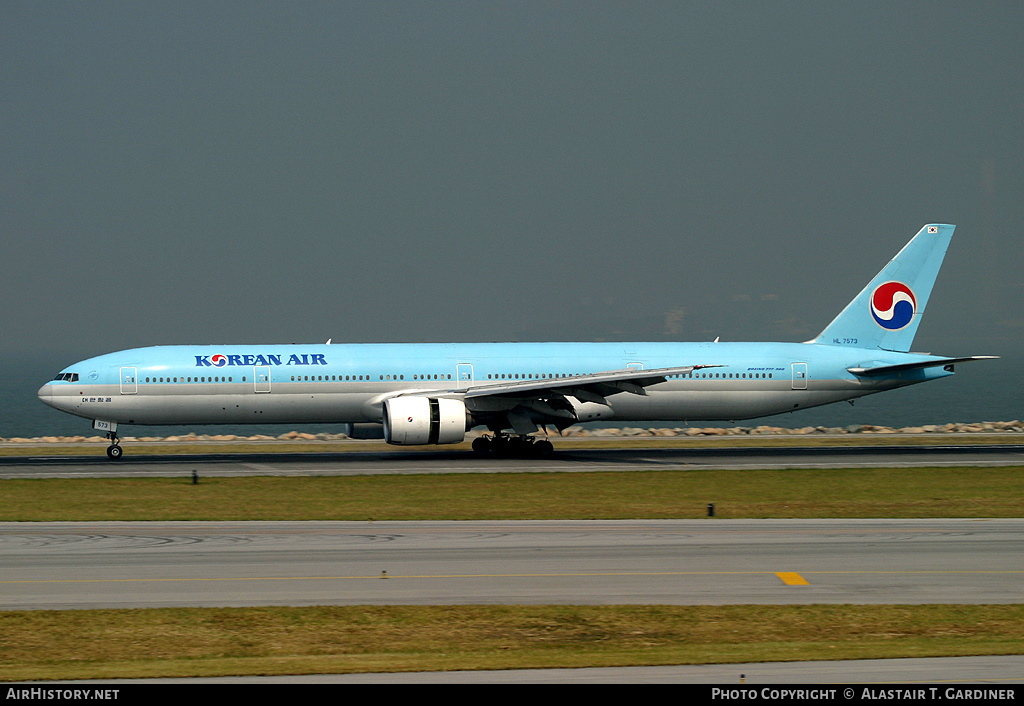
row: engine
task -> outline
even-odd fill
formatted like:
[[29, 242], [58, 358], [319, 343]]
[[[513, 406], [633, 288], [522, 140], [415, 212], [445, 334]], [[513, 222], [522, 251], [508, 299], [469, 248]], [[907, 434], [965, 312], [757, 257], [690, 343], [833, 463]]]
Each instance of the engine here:
[[405, 445], [452, 444], [462, 442], [467, 428], [467, 410], [463, 401], [445, 398], [433, 398], [422, 396], [404, 396], [385, 399], [383, 405], [383, 423], [384, 437], [388, 444]]

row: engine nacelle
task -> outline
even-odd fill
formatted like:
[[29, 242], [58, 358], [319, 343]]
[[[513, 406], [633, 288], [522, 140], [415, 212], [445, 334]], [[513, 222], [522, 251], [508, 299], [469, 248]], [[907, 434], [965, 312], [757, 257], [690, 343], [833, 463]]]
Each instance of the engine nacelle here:
[[431, 398], [423, 396], [403, 396], [384, 399], [383, 404], [383, 421], [384, 437], [388, 444], [405, 445], [452, 444], [464, 441], [467, 425], [467, 408], [462, 400], [443, 398]]
[[585, 402], [581, 401], [575, 397], [567, 396], [566, 398], [571, 406], [577, 422], [586, 422], [607, 419], [614, 417], [614, 411], [609, 405], [592, 402]]

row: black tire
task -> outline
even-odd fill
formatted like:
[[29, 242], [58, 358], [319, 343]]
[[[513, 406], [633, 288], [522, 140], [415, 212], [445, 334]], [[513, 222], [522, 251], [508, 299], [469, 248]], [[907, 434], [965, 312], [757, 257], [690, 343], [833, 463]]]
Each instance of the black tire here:
[[551, 442], [545, 439], [542, 439], [534, 443], [534, 452], [537, 457], [544, 458], [552, 456], [554, 452], [554, 448]]
[[489, 437], [480, 436], [476, 438], [472, 443], [472, 449], [475, 454], [479, 456], [485, 456], [490, 455], [493, 446], [492, 441]]
[[107, 455], [109, 459], [116, 460], [120, 460], [123, 455], [123, 449], [118, 445], [112, 445], [107, 448]]

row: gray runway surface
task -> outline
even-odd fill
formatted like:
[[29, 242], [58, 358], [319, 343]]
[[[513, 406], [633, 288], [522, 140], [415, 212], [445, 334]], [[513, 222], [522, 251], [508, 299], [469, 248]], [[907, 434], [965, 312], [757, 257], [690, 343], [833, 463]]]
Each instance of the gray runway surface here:
[[26, 456], [0, 458], [0, 478], [35, 478], [125, 476], [189, 476], [194, 470], [202, 476], [278, 475], [359, 475], [382, 474], [618, 471], [683, 469], [706, 470], [729, 468], [818, 468], [1024, 465], [1024, 445], [1005, 444], [894, 446], [775, 448], [655, 448], [583, 449], [561, 450], [549, 459], [481, 459], [467, 451], [444, 450], [310, 453], [216, 454], [197, 455], [179, 454], [156, 456], [133, 454], [129, 444], [122, 461], [109, 461], [100, 447], [94, 456], [31, 456], [31, 449], [25, 449]]
[[958, 520], [705, 520], [677, 521], [371, 522], [0, 523], [0, 609], [351, 604], [607, 604], [1018, 603], [1024, 601], [1024, 519]]

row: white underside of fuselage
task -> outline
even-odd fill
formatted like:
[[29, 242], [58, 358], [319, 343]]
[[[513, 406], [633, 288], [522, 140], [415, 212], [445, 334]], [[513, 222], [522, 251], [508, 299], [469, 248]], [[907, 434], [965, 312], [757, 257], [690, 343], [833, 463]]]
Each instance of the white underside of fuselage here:
[[[407, 391], [393, 384], [326, 383], [275, 383], [269, 392], [255, 392], [251, 383], [212, 383], [139, 385], [136, 392], [124, 395], [118, 385], [51, 385], [48, 405], [84, 418], [139, 425], [313, 423], [345, 423], [380, 422], [382, 398]], [[807, 389], [794, 389], [791, 379], [773, 380], [697, 380], [671, 381], [648, 388], [646, 395], [622, 393], [607, 398], [613, 414], [608, 421], [693, 421], [736, 420], [762, 417], [864, 396], [896, 385], [876, 386], [848, 380], [810, 380]], [[407, 389], [430, 393], [411, 383]], [[450, 389], [433, 391], [450, 395]]]

